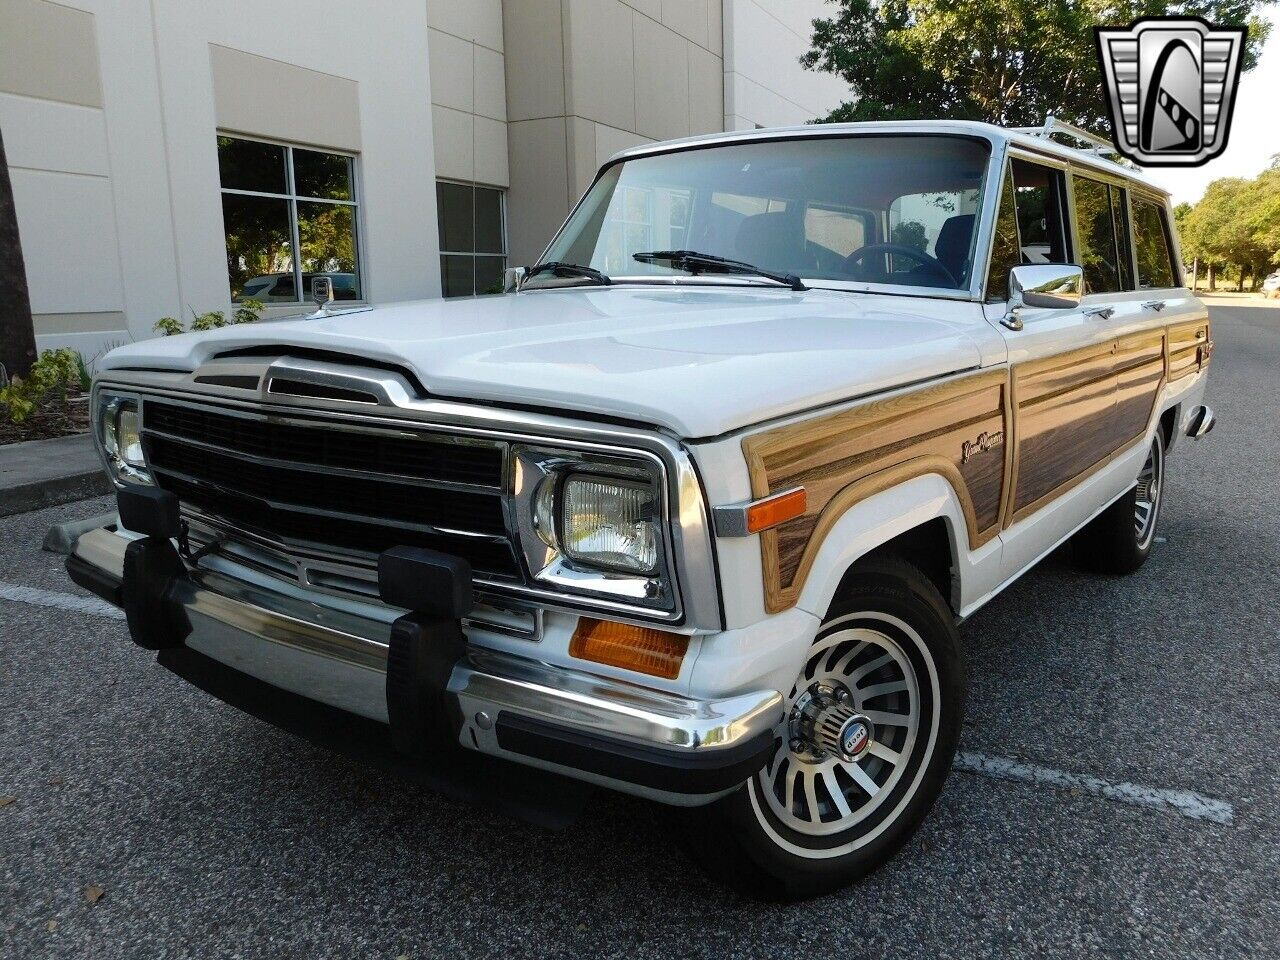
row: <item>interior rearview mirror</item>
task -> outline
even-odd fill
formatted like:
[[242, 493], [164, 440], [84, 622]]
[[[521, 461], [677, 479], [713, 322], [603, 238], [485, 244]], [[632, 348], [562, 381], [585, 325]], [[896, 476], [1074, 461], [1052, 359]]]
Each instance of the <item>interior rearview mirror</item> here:
[[1023, 264], [1010, 269], [1008, 284], [1009, 292], [1008, 311], [1002, 322], [1009, 329], [1020, 330], [1024, 326], [1020, 316], [1022, 308], [1069, 309], [1078, 307], [1083, 291], [1083, 272], [1080, 266], [1072, 264]]

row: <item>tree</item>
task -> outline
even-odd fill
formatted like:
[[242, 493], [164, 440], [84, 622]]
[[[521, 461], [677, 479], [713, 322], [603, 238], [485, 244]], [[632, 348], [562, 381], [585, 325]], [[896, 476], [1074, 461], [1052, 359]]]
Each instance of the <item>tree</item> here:
[[1279, 252], [1275, 240], [1279, 239], [1276, 217], [1280, 215], [1280, 169], [1274, 166], [1255, 179], [1224, 178], [1211, 182], [1201, 200], [1180, 220], [1184, 251], [1204, 259], [1210, 266], [1211, 290], [1217, 267], [1230, 265], [1238, 268], [1241, 288], [1246, 287], [1246, 277], [1255, 285]]
[[1216, 25], [1249, 25], [1249, 36], [1243, 56], [1243, 69], [1253, 68], [1270, 26], [1256, 12], [1277, 0], [1196, 0], [1176, 4], [1163, 0], [828, 0], [839, 8], [834, 17], [813, 21], [812, 50], [800, 59], [805, 68], [832, 73], [848, 83], [854, 96], [826, 116], [826, 122], [938, 118], [982, 120], [1004, 125], [1038, 125], [1050, 114], [1103, 135], [1110, 132], [1092, 30], [1094, 26], [1125, 25], [1142, 15], [1197, 15]]
[[36, 359], [36, 348], [28, 288], [12, 188], [2, 136], [0, 134], [0, 363], [9, 376], [26, 376]]

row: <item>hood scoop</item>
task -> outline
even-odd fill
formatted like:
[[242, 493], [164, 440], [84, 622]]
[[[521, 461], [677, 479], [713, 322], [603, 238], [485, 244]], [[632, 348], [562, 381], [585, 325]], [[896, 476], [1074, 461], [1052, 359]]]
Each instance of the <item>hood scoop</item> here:
[[400, 373], [354, 357], [343, 358], [343, 362], [291, 354], [282, 356], [278, 352], [272, 356], [263, 356], [255, 362], [247, 353], [232, 357], [218, 357], [200, 366], [191, 376], [192, 382], [206, 388], [215, 388], [211, 392], [236, 396], [243, 391], [252, 394], [261, 401], [290, 398], [325, 405], [406, 406], [422, 395], [416, 388], [416, 381]]
[[378, 395], [368, 391], [341, 386], [330, 383], [319, 383], [291, 377], [272, 376], [268, 382], [267, 393], [306, 398], [377, 405], [380, 401]]

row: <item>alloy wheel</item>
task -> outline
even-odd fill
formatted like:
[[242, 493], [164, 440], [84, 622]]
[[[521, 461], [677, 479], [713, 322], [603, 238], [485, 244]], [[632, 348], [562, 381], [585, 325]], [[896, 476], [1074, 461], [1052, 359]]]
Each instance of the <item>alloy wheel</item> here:
[[778, 732], [774, 755], [752, 784], [751, 796], [761, 823], [783, 844], [806, 856], [830, 856], [859, 845], [884, 829], [909, 798], [936, 737], [937, 676], [930, 656], [918, 634], [902, 621], [881, 614], [867, 613], [845, 617], [816, 642], [788, 699], [786, 720]]
[[1145, 550], [1153, 540], [1161, 503], [1164, 457], [1163, 443], [1158, 433], [1153, 442], [1146, 460], [1137, 480], [1134, 511], [1135, 533], [1139, 548]]

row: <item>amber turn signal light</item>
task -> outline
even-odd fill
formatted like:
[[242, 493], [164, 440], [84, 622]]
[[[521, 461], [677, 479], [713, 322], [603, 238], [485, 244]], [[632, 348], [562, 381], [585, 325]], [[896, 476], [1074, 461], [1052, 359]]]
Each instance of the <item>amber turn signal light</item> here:
[[682, 661], [688, 646], [688, 637], [655, 629], [585, 618], [580, 619], [569, 646], [569, 654], [576, 658], [630, 670], [666, 679], [678, 678]]
[[787, 491], [752, 504], [745, 511], [747, 533], [753, 534], [776, 526], [786, 521], [804, 514], [807, 508], [807, 494], [803, 487]]

